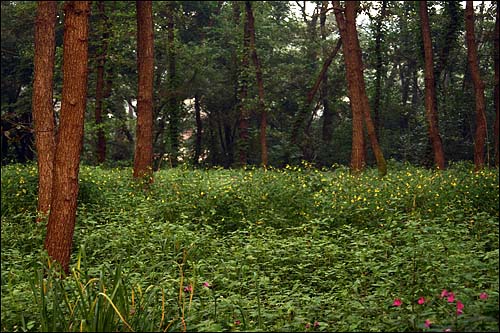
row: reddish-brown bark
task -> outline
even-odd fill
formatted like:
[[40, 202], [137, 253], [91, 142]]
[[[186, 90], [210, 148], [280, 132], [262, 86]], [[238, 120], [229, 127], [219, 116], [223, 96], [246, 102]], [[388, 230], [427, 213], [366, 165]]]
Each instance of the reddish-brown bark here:
[[35, 42], [34, 73], [32, 103], [38, 170], [38, 202], [37, 211], [43, 215], [37, 218], [38, 223], [42, 216], [48, 214], [50, 206], [53, 174], [53, 164], [55, 149], [55, 127], [53, 105], [53, 81], [55, 50], [55, 30], [57, 6], [56, 1], [38, 1], [35, 31]]
[[136, 1], [137, 15], [137, 52], [138, 74], [137, 120], [136, 141], [134, 159], [134, 178], [149, 178], [149, 182], [153, 181], [152, 169], [153, 153], [153, 138], [152, 134], [153, 126], [153, 74], [154, 70], [153, 47], [153, 32], [152, 1]]
[[476, 115], [476, 126], [474, 150], [474, 157], [475, 169], [476, 171], [484, 168], [486, 132], [485, 98], [484, 93], [485, 85], [480, 75], [477, 47], [475, 40], [474, 18], [473, 1], [466, 1], [465, 19], [466, 31], [466, 42], [467, 46], [468, 62], [474, 87]]
[[438, 122], [436, 99], [433, 54], [429, 20], [426, 1], [419, 1], [419, 13], [421, 21], [421, 28], [424, 47], [425, 65], [425, 106], [429, 137], [432, 145], [434, 157], [434, 162], [437, 168], [441, 170], [445, 169], [445, 161], [441, 138], [439, 133]]
[[60, 263], [65, 272], [68, 273], [76, 215], [78, 188], [78, 179], [80, 156], [83, 140], [84, 118], [87, 97], [88, 21], [90, 9], [88, 1], [67, 1], [64, 6], [64, 13], [63, 73], [62, 103], [60, 113], [60, 120], [55, 153], [51, 206], [45, 242], [45, 246], [51, 258]]

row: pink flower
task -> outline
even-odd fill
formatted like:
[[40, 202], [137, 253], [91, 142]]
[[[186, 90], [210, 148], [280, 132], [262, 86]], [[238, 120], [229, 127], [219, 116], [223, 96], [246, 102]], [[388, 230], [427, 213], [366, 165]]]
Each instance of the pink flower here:
[[315, 321], [313, 326], [315, 327], [319, 327], [319, 325], [320, 325], [318, 321]]
[[193, 291], [193, 287], [190, 285], [186, 286], [184, 288], [185, 293], [186, 292], [191, 292]]
[[241, 321], [239, 320], [237, 320], [233, 323], [236, 325], [240, 325], [241, 323]]
[[310, 328], [310, 323], [306, 323], [305, 328], [308, 329]]
[[426, 320], [425, 321], [424, 325], [427, 329], [428, 328], [431, 326], [432, 322], [428, 319]]
[[402, 301], [398, 298], [396, 298], [393, 303], [392, 306], [398, 307], [402, 305]]
[[447, 328], [442, 331], [444, 332], [451, 332], [451, 328]]
[[209, 282], [205, 282], [204, 281], [203, 286], [207, 288], [211, 288], [211, 286]]
[[488, 298], [489, 297], [487, 293], [483, 292], [482, 292], [479, 297], [480, 297], [480, 299], [484, 300]]
[[455, 297], [454, 293], [450, 292], [448, 294], [447, 300], [450, 304], [451, 303], [455, 301]]
[[417, 302], [421, 305], [425, 303], [425, 298], [424, 297], [420, 297]]
[[461, 301], [457, 301], [456, 308], [457, 306], [457, 315], [461, 315], [463, 313], [464, 305]]
[[443, 289], [441, 293], [441, 298], [447, 297], [448, 295], [448, 291], [445, 289]]

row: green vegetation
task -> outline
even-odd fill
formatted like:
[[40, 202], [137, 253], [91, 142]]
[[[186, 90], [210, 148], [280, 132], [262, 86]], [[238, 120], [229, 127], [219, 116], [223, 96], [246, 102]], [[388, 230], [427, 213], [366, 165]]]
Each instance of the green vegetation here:
[[319, 170], [306, 164], [282, 169], [196, 170], [185, 168], [162, 170], [155, 174], [155, 182], [146, 190], [131, 180], [132, 170], [82, 166], [80, 174], [80, 192], [70, 277], [61, 280], [49, 267], [43, 248], [45, 223], [35, 224], [37, 174], [35, 165], [10, 165], [2, 168], [1, 183], [1, 257], [1, 330], [14, 331], [311, 331], [442, 331], [449, 328], [454, 331], [497, 331], [499, 320], [499, 210], [499, 171], [493, 168], [472, 174], [472, 165], [466, 163], [454, 164], [446, 171], [438, 172], [390, 161], [389, 175], [379, 179], [374, 168], [355, 178], [341, 165]]

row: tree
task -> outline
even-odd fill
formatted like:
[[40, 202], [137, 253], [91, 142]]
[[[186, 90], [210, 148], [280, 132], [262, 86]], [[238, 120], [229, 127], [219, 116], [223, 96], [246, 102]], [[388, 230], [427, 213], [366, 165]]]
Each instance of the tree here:
[[264, 99], [264, 90], [262, 74], [261, 63], [259, 58], [257, 52], [255, 44], [255, 26], [253, 13], [250, 1], [245, 1], [246, 15], [247, 20], [248, 24], [248, 32], [250, 39], [250, 49], [252, 61], [255, 68], [256, 78], [258, 89], [258, 95], [260, 114], [260, 136], [261, 158], [261, 162], [264, 167], [266, 167], [268, 163], [268, 157], [266, 137], [267, 119], [267, 114]]
[[37, 8], [37, 15], [35, 29], [35, 42], [34, 73], [32, 103], [32, 107], [35, 135], [37, 156], [38, 172], [38, 212], [44, 215], [48, 214], [51, 201], [51, 194], [54, 156], [55, 150], [55, 125], [53, 107], [53, 81], [55, 50], [55, 30], [57, 7], [56, 1], [38, 1]]
[[428, 124], [428, 131], [434, 154], [434, 162], [437, 168], [441, 170], [445, 169], [445, 161], [441, 138], [439, 134], [435, 86], [432, 45], [429, 20], [426, 1], [419, 1], [419, 13], [421, 21], [422, 40], [424, 45], [425, 63], [425, 102], [426, 116]]
[[90, 6], [88, 1], [66, 1], [64, 7], [63, 80], [63, 86], [59, 128], [57, 136], [54, 163], [51, 207], [49, 216], [45, 246], [50, 257], [60, 263], [65, 272], [69, 274], [69, 266], [76, 215], [78, 191], [79, 187], [78, 182], [79, 165], [83, 139], [84, 119], [87, 95], [88, 21]]
[[475, 42], [473, 1], [466, 1], [465, 19], [466, 31], [467, 57], [474, 87], [475, 104], [476, 112], [476, 127], [474, 149], [474, 157], [475, 169], [476, 171], [484, 168], [486, 129], [485, 100], [484, 91], [485, 85], [480, 75], [479, 64], [476, 41]]
[[499, 148], [500, 142], [499, 135], [499, 131], [500, 123], [499, 125], [500, 107], [500, 35], [500, 9], [498, 1], [496, 4], [496, 12], [494, 46], [494, 101], [496, 113], [494, 130], [495, 152], [495, 164], [498, 168], [499, 164]]
[[364, 167], [364, 158], [363, 119], [365, 124], [372, 148], [374, 154], [376, 159], [380, 177], [387, 173], [386, 161], [380, 148], [370, 113], [370, 108], [363, 75], [363, 64], [356, 26], [356, 17], [357, 3], [352, 1], [345, 2], [345, 17], [341, 10], [339, 1], [333, 1], [334, 11], [343, 41], [344, 61], [346, 65], [347, 79], [350, 99], [353, 116], [353, 142], [351, 162], [351, 167], [354, 172], [360, 172]]
[[138, 77], [137, 118], [136, 143], [134, 159], [134, 178], [145, 178], [149, 177], [149, 181], [153, 181], [152, 174], [153, 149], [152, 145], [153, 113], [153, 82], [154, 62], [152, 4], [152, 1], [136, 1], [137, 17], [137, 55]]
[[[247, 105], [248, 81], [248, 75], [250, 60], [249, 62], [250, 52], [250, 39], [251, 39], [249, 27], [249, 20], [245, 19], [243, 26], [243, 43], [242, 56], [239, 74], [239, 78], [235, 81], [239, 82], [238, 87], [238, 99], [240, 112], [239, 121], [239, 161], [241, 166], [247, 165], [249, 140], [249, 128], [250, 112]], [[233, 17], [235, 24], [239, 24], [240, 9], [237, 1], [233, 1]]]
[[95, 107], [95, 122], [98, 127], [97, 132], [97, 163], [103, 163], [106, 158], [106, 141], [104, 131], [101, 125], [103, 122], [102, 116], [103, 108], [103, 101], [105, 94], [105, 83], [104, 78], [105, 68], [105, 64], [107, 56], [107, 51], [109, 34], [108, 27], [108, 18], [105, 12], [105, 1], [98, 1], [97, 4], [99, 10], [99, 14], [101, 22], [102, 30], [101, 44], [96, 55], [97, 59], [97, 79], [96, 84]]

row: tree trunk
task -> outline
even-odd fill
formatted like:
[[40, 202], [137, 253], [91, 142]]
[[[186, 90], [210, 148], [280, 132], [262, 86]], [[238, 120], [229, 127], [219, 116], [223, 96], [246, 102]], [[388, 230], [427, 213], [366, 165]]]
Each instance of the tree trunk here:
[[429, 136], [432, 146], [434, 157], [434, 163], [439, 170], [443, 170], [445, 167], [445, 161], [441, 138], [439, 134], [436, 100], [435, 84], [433, 64], [433, 57], [431, 35], [426, 1], [419, 1], [419, 12], [421, 21], [422, 37], [424, 46], [425, 66], [425, 105]]
[[344, 60], [346, 67], [346, 73], [352, 116], [352, 140], [351, 163], [351, 169], [353, 173], [359, 173], [364, 169], [365, 161], [364, 155], [363, 118], [363, 106], [361, 100], [359, 85], [355, 71], [356, 63], [353, 54], [355, 51], [353, 44], [352, 36], [347, 33], [346, 24], [342, 8], [340, 6], [340, 1], [332, 1], [338, 27], [339, 28], [342, 41], [342, 47], [344, 55]]
[[253, 63], [255, 67], [256, 78], [258, 89], [258, 93], [260, 113], [261, 117], [260, 122], [260, 136], [261, 156], [261, 160], [262, 166], [266, 167], [268, 163], [268, 155], [266, 138], [267, 120], [267, 114], [264, 99], [264, 90], [262, 72], [260, 60], [257, 53], [255, 42], [255, 22], [251, 5], [251, 1], [245, 1], [246, 13], [247, 14], [248, 28], [250, 39], [250, 46], [251, 56]]
[[[323, 112], [322, 141], [325, 143], [329, 143], [332, 139], [333, 113], [330, 107], [328, 96], [329, 90], [328, 79], [328, 75], [326, 70], [322, 77], [321, 94], [321, 98], [323, 106]], [[323, 55], [323, 59], [326, 59], [328, 57], [327, 50], [325, 43], [327, 37], [326, 24], [326, 14], [328, 5], [328, 1], [322, 1], [322, 5], [320, 15], [320, 32], [323, 43], [322, 51]]]
[[178, 84], [177, 86], [176, 63], [175, 36], [174, 31], [175, 27], [174, 16], [174, 1], [168, 1], [166, 5], [167, 33], [167, 47], [168, 69], [168, 100], [169, 124], [169, 128], [171, 147], [171, 158], [172, 166], [176, 167], [179, 153], [180, 141], [180, 115], [177, 95]]
[[62, 104], [60, 114], [60, 121], [55, 152], [51, 207], [47, 229], [47, 233], [45, 241], [45, 246], [50, 257], [60, 263], [65, 272], [69, 274], [69, 266], [76, 215], [78, 188], [78, 178], [80, 157], [83, 141], [84, 119], [86, 105], [87, 91], [88, 39], [88, 19], [90, 11], [89, 1], [66, 1], [64, 8], [65, 15], [64, 22], [63, 72]]
[[97, 75], [96, 90], [95, 123], [98, 129], [97, 130], [97, 162], [100, 164], [105, 162], [106, 154], [106, 143], [104, 131], [101, 125], [103, 122], [102, 114], [103, 110], [103, 101], [105, 94], [105, 83], [104, 79], [105, 65], [107, 54], [107, 50], [109, 34], [107, 30], [108, 24], [107, 25], [108, 18], [105, 13], [105, 1], [98, 1], [97, 5], [99, 10], [99, 14], [102, 27], [102, 32], [101, 45], [98, 49], [96, 56], [97, 56]]
[[500, 7], [498, 1], [496, 4], [496, 21], [495, 26], [494, 49], [494, 101], [496, 113], [496, 116], [494, 128], [495, 154], [495, 164], [498, 168], [499, 164], [499, 147], [500, 143], [499, 136], [499, 117], [500, 91], [499, 87], [500, 75], [500, 15]]
[[137, 15], [137, 51], [138, 73], [137, 121], [136, 142], [134, 161], [134, 178], [145, 178], [149, 177], [149, 182], [153, 181], [152, 169], [153, 153], [152, 141], [153, 117], [153, 82], [154, 64], [152, 2], [150, 1], [136, 1]]
[[35, 34], [34, 76], [32, 102], [38, 170], [38, 204], [37, 209], [40, 214], [43, 214], [36, 219], [37, 223], [48, 214], [51, 201], [51, 192], [53, 172], [53, 165], [55, 149], [55, 127], [53, 107], [53, 81], [55, 50], [55, 30], [57, 6], [56, 1], [38, 1]]
[[383, 22], [385, 20], [386, 12], [387, 1], [383, 0], [380, 15], [377, 19], [376, 25], [375, 48], [376, 63], [375, 67], [376, 71], [375, 78], [375, 92], [373, 104], [374, 114], [374, 124], [376, 131], [377, 136], [381, 135], [380, 134], [380, 128], [381, 124], [380, 117], [380, 107], [382, 80], [382, 73], [384, 70], [383, 57], [381, 47], [382, 49], [382, 41], [384, 36], [382, 28]]
[[203, 133], [202, 127], [201, 112], [200, 103], [200, 99], [198, 94], [195, 94], [194, 99], [195, 118], [196, 124], [196, 134], [195, 149], [194, 160], [193, 158], [194, 165], [199, 165], [199, 159], [201, 154], [202, 146], [202, 131]]
[[473, 1], [466, 1], [465, 19], [466, 31], [466, 40], [467, 46], [468, 62], [471, 73], [474, 89], [476, 113], [476, 127], [474, 151], [474, 156], [475, 170], [477, 171], [484, 168], [486, 132], [485, 98], [484, 93], [485, 85], [481, 78], [480, 73], [477, 46], [475, 41], [474, 22], [474, 16]]
[[[238, 96], [240, 109], [239, 126], [239, 162], [241, 166], [246, 166], [249, 143], [249, 127], [250, 113], [247, 104], [247, 98], [249, 67], [250, 43], [249, 21], [247, 18], [244, 22], [244, 30], [243, 45], [241, 65], [239, 72], [239, 81]], [[240, 11], [238, 3], [234, 0], [233, 4], [234, 8], [234, 18], [236, 24], [239, 20], [239, 15]]]

